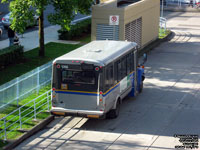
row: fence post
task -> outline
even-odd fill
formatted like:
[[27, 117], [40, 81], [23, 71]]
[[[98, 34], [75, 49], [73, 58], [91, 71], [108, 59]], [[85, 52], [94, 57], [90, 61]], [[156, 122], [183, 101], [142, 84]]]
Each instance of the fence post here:
[[36, 109], [35, 98], [34, 100], [34, 120], [38, 120], [36, 118]]
[[17, 102], [17, 108], [19, 105], [19, 77], [17, 77], [17, 86], [16, 90]]
[[4, 118], [4, 139], [6, 142], [7, 139], [7, 137], [6, 128], [7, 130], [6, 125], [6, 118]]
[[39, 83], [40, 79], [40, 75], [39, 77], [40, 72], [40, 68], [38, 66], [37, 71], [37, 94], [39, 94], [40, 83], [39, 85], [40, 81]]
[[19, 108], [19, 117], [20, 125], [20, 129], [22, 129], [22, 125], [21, 116], [21, 108]]
[[49, 100], [49, 93], [47, 91], [47, 99], [48, 107], [48, 111], [50, 111]]

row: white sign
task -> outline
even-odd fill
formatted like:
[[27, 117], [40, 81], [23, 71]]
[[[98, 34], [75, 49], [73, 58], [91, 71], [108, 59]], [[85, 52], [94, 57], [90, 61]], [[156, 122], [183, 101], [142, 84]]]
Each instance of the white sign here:
[[119, 25], [119, 16], [117, 15], [112, 15], [111, 17], [110, 15], [109, 21], [109, 25]]

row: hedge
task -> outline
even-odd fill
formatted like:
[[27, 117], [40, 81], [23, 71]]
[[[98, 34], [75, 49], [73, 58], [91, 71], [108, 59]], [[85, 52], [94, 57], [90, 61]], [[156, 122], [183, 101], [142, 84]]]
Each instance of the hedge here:
[[0, 70], [11, 64], [13, 64], [18, 62], [23, 59], [23, 46], [14, 45], [16, 46], [7, 47], [9, 48], [5, 48], [1, 50], [0, 51]]
[[68, 32], [66, 29], [62, 29], [58, 30], [58, 34], [60, 35], [58, 35], [60, 40], [70, 40], [75, 38], [79, 38], [81, 36], [85, 33], [91, 33], [91, 19], [87, 19], [87, 20], [82, 21], [70, 26], [70, 30]]

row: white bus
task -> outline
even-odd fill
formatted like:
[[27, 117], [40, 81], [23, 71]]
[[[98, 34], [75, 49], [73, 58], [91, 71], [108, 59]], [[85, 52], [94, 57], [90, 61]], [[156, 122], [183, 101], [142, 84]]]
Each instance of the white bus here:
[[52, 106], [51, 113], [54, 115], [62, 115], [64, 116], [69, 115], [82, 116], [90, 118], [116, 118], [119, 114], [120, 104], [122, 103], [122, 99], [130, 93], [130, 96], [134, 96], [142, 91], [143, 86], [144, 74], [144, 70], [142, 67], [138, 67], [138, 56], [137, 44], [133, 42], [121, 41], [110, 41], [106, 40], [104, 41], [94, 41], [62, 56], [57, 58], [53, 62], [52, 97]]

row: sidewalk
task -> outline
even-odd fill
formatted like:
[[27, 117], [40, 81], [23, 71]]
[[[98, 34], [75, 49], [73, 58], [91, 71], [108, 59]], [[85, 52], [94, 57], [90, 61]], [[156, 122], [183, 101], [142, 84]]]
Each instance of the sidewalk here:
[[[23, 47], [24, 45], [24, 51], [28, 51], [39, 46], [39, 41], [38, 30], [34, 31], [23, 34], [23, 37], [19, 36], [20, 38], [20, 42]], [[44, 30], [45, 40], [45, 44], [49, 42], [56, 42], [70, 44], [77, 44], [80, 42], [72, 41], [68, 41], [58, 40], [58, 34], [57, 30], [58, 30], [61, 28], [57, 25], [53, 26], [50, 26], [45, 28]], [[0, 41], [0, 49], [2, 49], [8, 47], [9, 43], [9, 39], [5, 39], [7, 40]]]
[[187, 5], [189, 4], [182, 4], [181, 6], [177, 6], [179, 5], [175, 3], [174, 4], [170, 3], [171, 4], [166, 4], [168, 5], [164, 6], [164, 10], [167, 11], [183, 12], [200, 12], [200, 8], [197, 8], [193, 7]]

